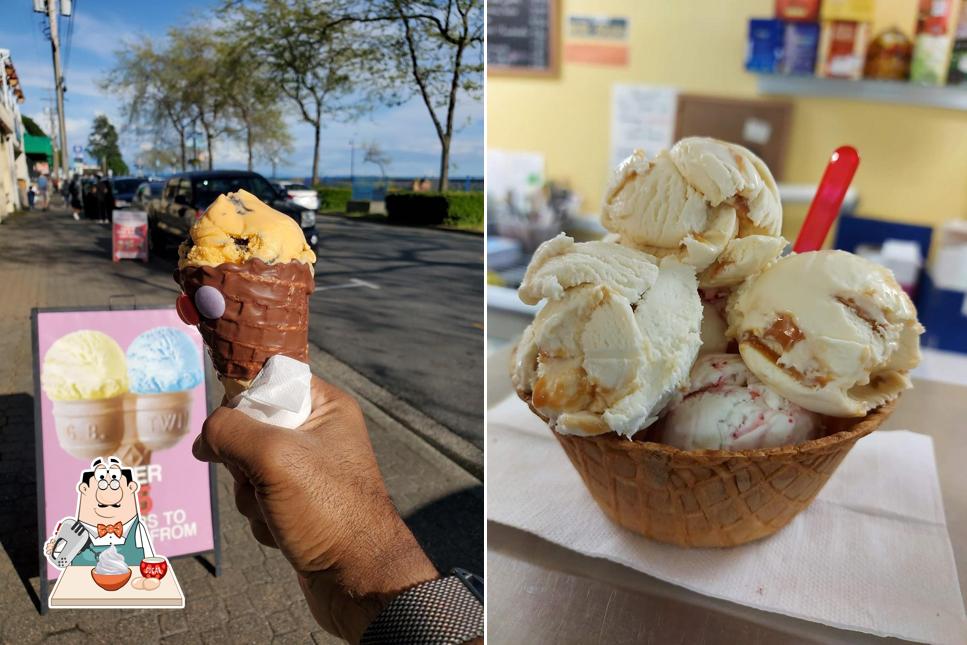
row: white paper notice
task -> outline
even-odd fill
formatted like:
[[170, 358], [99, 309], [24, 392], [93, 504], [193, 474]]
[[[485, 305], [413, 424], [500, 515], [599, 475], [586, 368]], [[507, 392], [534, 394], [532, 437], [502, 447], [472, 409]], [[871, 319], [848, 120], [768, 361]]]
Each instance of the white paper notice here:
[[487, 152], [487, 174], [486, 189], [488, 193], [488, 199], [504, 201], [510, 199], [521, 201], [520, 208], [526, 208], [529, 198], [543, 187], [545, 182], [544, 172], [545, 160], [542, 154], [534, 152], [511, 151], [489, 148]]
[[676, 121], [677, 103], [677, 89], [657, 86], [615, 84], [612, 90], [611, 149], [609, 173], [636, 148], [642, 148], [650, 159], [661, 149], [670, 147], [673, 142]]

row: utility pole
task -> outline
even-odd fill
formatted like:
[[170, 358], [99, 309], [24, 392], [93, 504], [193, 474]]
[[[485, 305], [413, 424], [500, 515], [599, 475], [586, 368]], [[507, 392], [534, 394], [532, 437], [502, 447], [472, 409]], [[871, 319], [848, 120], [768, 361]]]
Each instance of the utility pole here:
[[[59, 129], [59, 141], [62, 178], [67, 179], [69, 170], [64, 109], [64, 93], [65, 89], [60, 54], [60, 46], [58, 26], [58, 0], [34, 0], [34, 11], [47, 14], [49, 26], [54, 72], [54, 89], [56, 97], [57, 114]], [[72, 9], [72, 0], [62, 0], [61, 13], [66, 16], [70, 16]]]
[[57, 168], [56, 161], [58, 157], [59, 137], [57, 125], [56, 112], [54, 105], [56, 100], [51, 96], [41, 99], [49, 105], [43, 109], [43, 113], [47, 120], [46, 126], [51, 145], [52, 154], [49, 172], [53, 177]]

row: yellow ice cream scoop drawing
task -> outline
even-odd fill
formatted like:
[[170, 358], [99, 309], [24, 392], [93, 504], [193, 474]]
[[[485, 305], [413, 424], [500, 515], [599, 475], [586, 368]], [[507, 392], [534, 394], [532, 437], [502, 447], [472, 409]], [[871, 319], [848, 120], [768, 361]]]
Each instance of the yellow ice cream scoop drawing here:
[[128, 380], [125, 353], [115, 340], [102, 332], [91, 330], [80, 330], [68, 334], [58, 339], [50, 348], [44, 357], [41, 373], [42, 387], [49, 398], [54, 401], [100, 400], [118, 396], [128, 391]]

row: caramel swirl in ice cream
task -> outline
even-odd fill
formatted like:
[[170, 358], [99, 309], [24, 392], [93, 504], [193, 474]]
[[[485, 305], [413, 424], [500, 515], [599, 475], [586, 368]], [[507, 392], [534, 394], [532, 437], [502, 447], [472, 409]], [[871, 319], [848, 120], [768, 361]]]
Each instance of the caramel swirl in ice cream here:
[[705, 137], [688, 137], [649, 160], [641, 150], [637, 150], [617, 167], [607, 190], [602, 210], [601, 224], [616, 236], [619, 243], [642, 250], [659, 258], [674, 255], [696, 269], [702, 287], [733, 286], [759, 271], [779, 256], [786, 243], [781, 236], [781, 205], [775, 181], [765, 164], [746, 148]]
[[761, 380], [789, 400], [809, 410], [831, 416], [856, 418], [895, 398], [911, 385], [908, 373], [920, 360], [919, 337], [924, 331], [917, 319], [916, 308], [888, 270], [866, 259], [841, 251], [817, 251], [785, 256], [739, 286], [729, 300], [727, 334], [740, 340], [739, 351], [751, 371]]
[[788, 313], [782, 313], [776, 316], [775, 322], [763, 333], [764, 337], [774, 340], [785, 351], [790, 349], [793, 345], [802, 340], [805, 336], [801, 329], [797, 326], [792, 315]]

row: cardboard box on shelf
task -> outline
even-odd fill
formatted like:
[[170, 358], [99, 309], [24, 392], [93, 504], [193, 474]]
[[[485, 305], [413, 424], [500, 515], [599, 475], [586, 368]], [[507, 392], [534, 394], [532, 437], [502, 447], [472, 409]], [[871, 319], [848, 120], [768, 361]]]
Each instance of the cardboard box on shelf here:
[[862, 75], [866, 49], [869, 38], [870, 27], [868, 23], [848, 21], [828, 21], [822, 23], [819, 50], [819, 61], [817, 67], [817, 76], [830, 78], [859, 79]]
[[870, 22], [874, 21], [876, 10], [876, 0], [822, 0], [821, 17], [823, 21], [837, 21]]
[[948, 72], [947, 84], [958, 84], [967, 83], [967, 0], [961, 0], [958, 23], [954, 35], [954, 40]]
[[954, 37], [949, 25], [953, 4], [953, 0], [921, 0], [920, 4], [910, 77], [911, 82], [932, 85], [943, 85], [947, 79], [952, 41]]
[[820, 0], [776, 0], [775, 7], [776, 17], [786, 21], [795, 21], [814, 22], [819, 20]]
[[749, 71], [763, 73], [774, 73], [778, 71], [783, 49], [784, 24], [781, 20], [771, 19], [754, 19], [749, 19], [747, 49], [745, 68]]
[[815, 71], [820, 32], [818, 23], [812, 22], [786, 22], [784, 32], [784, 43], [780, 66], [780, 72], [784, 74], [793, 74], [812, 75]]

